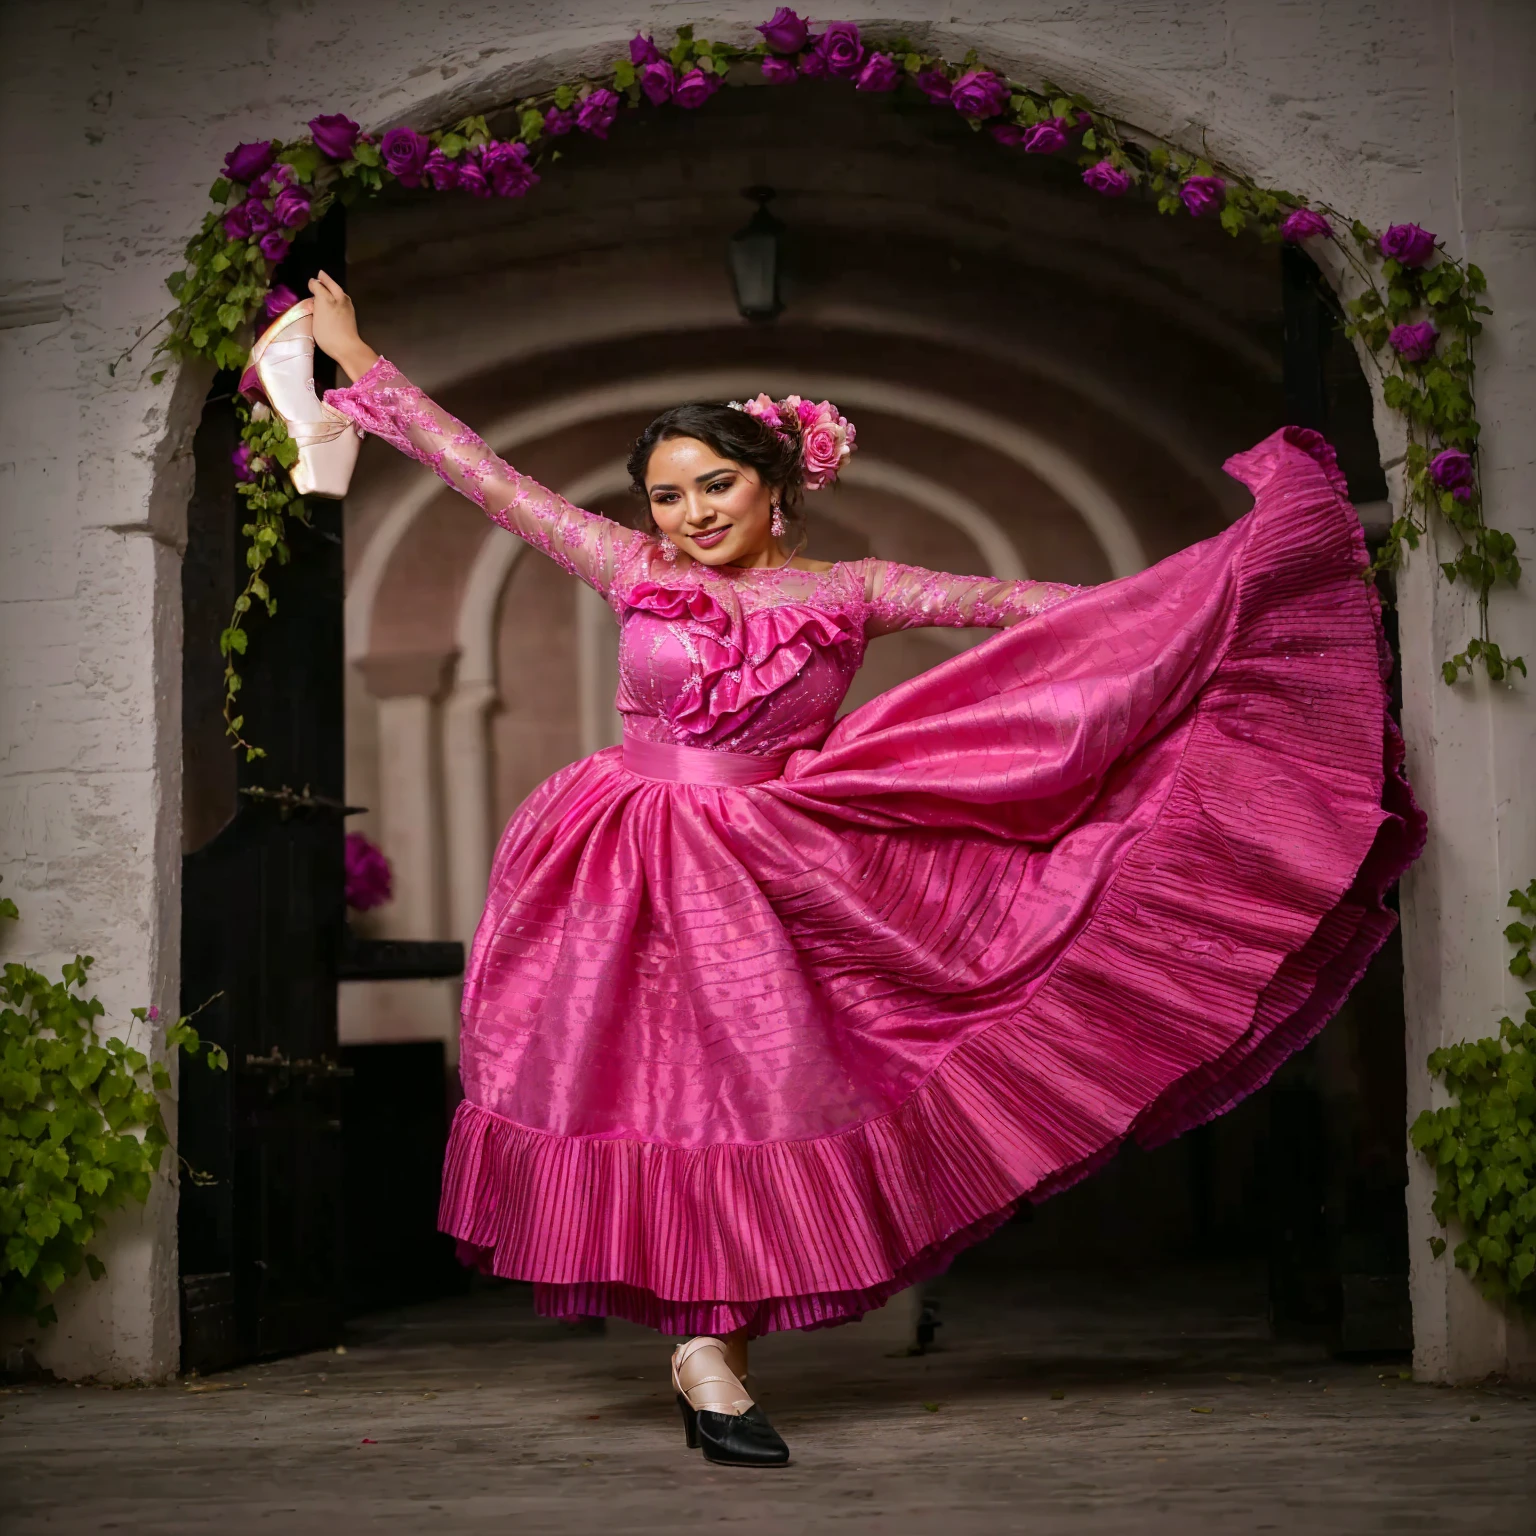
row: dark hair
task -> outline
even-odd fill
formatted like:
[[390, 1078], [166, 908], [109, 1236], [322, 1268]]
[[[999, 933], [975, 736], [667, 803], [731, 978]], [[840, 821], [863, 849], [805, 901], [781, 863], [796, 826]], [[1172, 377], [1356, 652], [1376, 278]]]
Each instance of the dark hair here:
[[660, 533], [649, 510], [646, 475], [652, 453], [660, 442], [688, 437], [703, 442], [726, 459], [754, 470], [763, 484], [778, 493], [781, 509], [794, 548], [804, 543], [800, 446], [797, 438], [786, 439], [751, 415], [723, 404], [701, 403], [676, 406], [656, 417], [635, 441], [626, 463], [632, 490], [646, 501], [642, 527], [653, 535]]

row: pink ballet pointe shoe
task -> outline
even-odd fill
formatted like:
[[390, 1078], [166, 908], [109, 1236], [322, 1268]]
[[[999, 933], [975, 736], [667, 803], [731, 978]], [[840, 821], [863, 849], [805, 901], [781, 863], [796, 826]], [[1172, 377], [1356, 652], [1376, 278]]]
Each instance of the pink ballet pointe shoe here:
[[304, 299], [280, 315], [255, 342], [240, 382], [240, 392], [249, 398], [263, 400], [282, 420], [299, 453], [290, 475], [299, 494], [341, 498], [346, 494], [363, 437], [346, 417], [325, 404], [316, 394], [313, 376], [313, 299]]

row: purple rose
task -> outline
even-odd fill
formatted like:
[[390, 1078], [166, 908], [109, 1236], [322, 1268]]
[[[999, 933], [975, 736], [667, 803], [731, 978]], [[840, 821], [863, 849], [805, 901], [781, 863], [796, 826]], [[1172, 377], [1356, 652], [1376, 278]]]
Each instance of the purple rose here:
[[252, 467], [253, 453], [249, 443], [240, 442], [231, 455], [231, 461], [234, 465], [236, 478], [240, 482], [250, 482], [256, 478], [256, 470]]
[[757, 27], [771, 53], [783, 55], [792, 55], [800, 51], [806, 43], [809, 29], [806, 21], [790, 8], [780, 5], [768, 22]]
[[1107, 158], [1090, 166], [1083, 172], [1082, 179], [1087, 186], [1105, 196], [1116, 197], [1123, 195], [1131, 186], [1131, 178], [1124, 170], [1117, 167]]
[[994, 73], [983, 70], [971, 70], [954, 82], [949, 94], [950, 104], [958, 111], [967, 116], [979, 119], [994, 117], [1001, 113], [1009, 103], [1010, 91], [1006, 82]]
[[336, 161], [344, 161], [350, 159], [361, 134], [360, 125], [343, 114], [318, 115], [307, 124], [316, 147], [329, 158]]
[[470, 148], [458, 160], [458, 187], [476, 197], [484, 199], [493, 196], [491, 184], [480, 158], [482, 152], [476, 148]]
[[851, 79], [857, 75], [864, 61], [865, 53], [858, 26], [852, 23], [836, 22], [829, 24], [816, 45], [816, 51], [824, 58], [829, 75]]
[[551, 108], [544, 116], [544, 131], [547, 136], [555, 137], [564, 136], [576, 128], [577, 116], [575, 108]]
[[481, 164], [496, 195], [503, 197], [522, 197], [540, 180], [532, 168], [528, 148], [522, 143], [491, 143], [481, 153]]
[[718, 86], [718, 77], [706, 74], [698, 69], [692, 69], [679, 80], [672, 98], [678, 106], [691, 109], [701, 106], [713, 95]]
[[1027, 153], [1054, 154], [1065, 148], [1067, 144], [1066, 122], [1061, 118], [1053, 118], [1034, 125], [1027, 129], [1021, 145]]
[[934, 65], [917, 73], [914, 77], [914, 85], [934, 104], [944, 104], [951, 100], [952, 86], [942, 66]]
[[637, 34], [629, 42], [629, 57], [632, 64], [638, 67], [652, 64], [661, 60], [662, 56], [656, 46], [652, 37]]
[[273, 213], [261, 200], [249, 197], [242, 206], [246, 216], [246, 224], [250, 234], [259, 236], [274, 228], [277, 222]]
[[276, 144], [272, 140], [241, 144], [227, 155], [223, 164], [224, 173], [231, 180], [243, 184], [248, 183], [272, 165], [276, 156]]
[[459, 186], [459, 168], [457, 163], [444, 154], [440, 148], [432, 148], [423, 166], [423, 177], [434, 190], [441, 191], [451, 190]]
[[1330, 236], [1332, 232], [1329, 223], [1322, 215], [1308, 208], [1297, 208], [1287, 215], [1280, 227], [1280, 234], [1287, 242], [1298, 243], [1309, 238]]
[[889, 54], [876, 53], [869, 55], [855, 82], [856, 90], [872, 92], [887, 92], [893, 90], [899, 82], [901, 71], [894, 58]]
[[1390, 226], [1380, 238], [1380, 248], [1384, 257], [1394, 259], [1402, 266], [1408, 268], [1422, 267], [1433, 257], [1435, 249], [1435, 235], [1416, 224], [1399, 224]]
[[1008, 148], [1017, 148], [1024, 142], [1026, 129], [1017, 123], [1005, 122], [991, 125], [988, 130], [991, 136], [1000, 144]]
[[308, 222], [310, 215], [310, 206], [308, 197], [296, 187], [284, 187], [276, 198], [273, 211], [276, 221], [283, 226], [296, 229]]
[[408, 127], [397, 127], [387, 131], [382, 138], [380, 150], [385, 166], [394, 177], [407, 187], [418, 187], [421, 183], [421, 174], [433, 147], [426, 136]]
[[362, 833], [352, 832], [346, 835], [344, 856], [345, 874], [345, 899], [347, 906], [356, 911], [366, 911], [384, 904], [392, 897], [392, 871], [388, 860], [379, 848]]
[[259, 248], [264, 258], [275, 263], [280, 261], [286, 256], [291, 238], [291, 234], [287, 229], [275, 228], [263, 235], [259, 243]]
[[264, 317], [269, 323], [284, 313], [299, 301], [297, 294], [285, 285], [277, 285], [270, 290], [264, 299]]
[[1431, 479], [1440, 488], [1449, 491], [1455, 499], [1465, 502], [1471, 499], [1474, 482], [1473, 467], [1470, 455], [1461, 449], [1448, 449], [1441, 451], [1431, 462], [1429, 467]]
[[817, 78], [825, 76], [828, 71], [827, 59], [820, 49], [820, 38], [813, 40], [813, 46], [801, 55], [798, 62], [800, 74], [808, 78]]
[[618, 113], [619, 97], [610, 88], [602, 87], [589, 93], [578, 107], [576, 121], [581, 130], [604, 141]]
[[1388, 342], [1401, 358], [1409, 362], [1420, 362], [1433, 355], [1438, 338], [1438, 332], [1432, 323], [1425, 321], [1416, 323], [1398, 325], [1389, 333]]
[[249, 239], [252, 233], [249, 217], [252, 200], [247, 200], [229, 211], [223, 217], [222, 223], [226, 239], [233, 242], [243, 242]]
[[770, 83], [790, 83], [797, 79], [799, 74], [795, 61], [791, 59], [768, 55], [761, 60], [761, 72], [764, 79]]
[[669, 61], [657, 59], [646, 64], [640, 69], [638, 79], [641, 91], [655, 105], [662, 105], [673, 96], [677, 83], [676, 71]]
[[1221, 207], [1225, 199], [1225, 182], [1221, 177], [1197, 175], [1188, 177], [1180, 188], [1179, 197], [1192, 216], [1200, 217]]
[[253, 180], [250, 186], [251, 195], [263, 198], [276, 195], [285, 187], [296, 184], [296, 175], [292, 166], [284, 163], [274, 165], [261, 175]]

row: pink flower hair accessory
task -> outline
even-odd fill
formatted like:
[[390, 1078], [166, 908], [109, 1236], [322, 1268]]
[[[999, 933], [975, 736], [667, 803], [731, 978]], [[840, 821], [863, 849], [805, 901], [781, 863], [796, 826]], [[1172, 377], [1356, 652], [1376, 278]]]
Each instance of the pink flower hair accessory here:
[[792, 394], [776, 401], [764, 393], [747, 402], [729, 401], [731, 408], [742, 411], [767, 425], [783, 440], [798, 444], [804, 491], [820, 490], [835, 483], [856, 446], [856, 427], [829, 401], [813, 402]]

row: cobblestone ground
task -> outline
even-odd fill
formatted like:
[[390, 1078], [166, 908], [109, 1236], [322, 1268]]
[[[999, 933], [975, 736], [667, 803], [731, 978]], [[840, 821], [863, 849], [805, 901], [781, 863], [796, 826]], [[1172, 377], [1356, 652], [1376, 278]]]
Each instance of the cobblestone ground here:
[[1445, 1390], [1405, 1381], [1399, 1361], [1336, 1362], [1314, 1347], [1270, 1341], [1256, 1283], [1187, 1273], [1117, 1280], [993, 1269], [944, 1281], [941, 1349], [908, 1357], [912, 1312], [903, 1300], [856, 1327], [765, 1340], [754, 1352], [754, 1386], [795, 1453], [789, 1469], [752, 1473], [713, 1468], [685, 1449], [664, 1373], [665, 1346], [625, 1324], [585, 1333], [538, 1320], [520, 1286], [367, 1319], [353, 1326], [345, 1352], [317, 1354], [154, 1390], [25, 1385], [0, 1397], [0, 1530], [7, 1536], [98, 1532], [350, 1536], [350, 1532], [517, 1533], [837, 1532], [889, 1536], [1302, 1533], [1306, 1536], [1423, 1532], [1529, 1536], [1536, 1528], [1536, 1391], [1503, 1386]]

